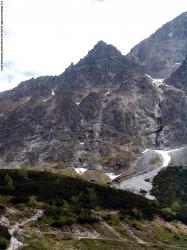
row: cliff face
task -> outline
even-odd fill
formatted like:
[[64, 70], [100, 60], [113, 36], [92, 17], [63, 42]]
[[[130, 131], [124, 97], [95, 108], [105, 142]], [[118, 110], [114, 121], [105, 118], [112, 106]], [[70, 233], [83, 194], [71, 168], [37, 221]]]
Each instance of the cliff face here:
[[166, 78], [174, 71], [178, 68], [184, 59], [187, 52], [187, 11], [173, 20], [164, 25], [148, 38], [144, 40], [137, 45], [132, 49], [128, 55], [128, 57], [134, 60], [141, 65], [145, 67], [145, 72], [155, 78]]
[[171, 76], [165, 81], [170, 85], [171, 85], [176, 88], [180, 89], [185, 92], [184, 93], [186, 96], [187, 94], [187, 55], [184, 61], [183, 61], [181, 65], [176, 71], [171, 74]]
[[[145, 125], [147, 131], [151, 133], [155, 130], [155, 116], [152, 112], [158, 102], [158, 97], [154, 95], [157, 92], [144, 76], [142, 68], [138, 66], [124, 56], [114, 47], [103, 42], [99, 42], [88, 54], [85, 58], [80, 61], [76, 66], [72, 65], [61, 75], [57, 77], [42, 77], [24, 82], [13, 90], [1, 93], [0, 98], [0, 111], [1, 115], [0, 122], [0, 142], [1, 166], [13, 165], [20, 166], [36, 165], [44, 163], [56, 164], [62, 167], [73, 163], [82, 166], [92, 162], [95, 156], [107, 156], [114, 151], [124, 151], [130, 146], [131, 138], [134, 138], [131, 147], [138, 151], [139, 146], [143, 144], [140, 133], [145, 132]], [[154, 134], [152, 134], [145, 140], [147, 144], [154, 145]], [[147, 116], [146, 123], [138, 121]], [[148, 92], [145, 98], [144, 91]], [[149, 101], [151, 95], [151, 101]]]
[[70, 65], [61, 76], [49, 76], [41, 77], [24, 82], [12, 90], [0, 93], [0, 167], [15, 166], [40, 166], [45, 167], [52, 166], [62, 168], [73, 165], [74, 166], [93, 168], [97, 167], [118, 172], [124, 170], [142, 149], [150, 147], [178, 146], [185, 143], [186, 139], [186, 102], [180, 90], [165, 85], [159, 86], [146, 76], [143, 68], [121, 53], [113, 46], [100, 41], [88, 54], [85, 58], [75, 65]]

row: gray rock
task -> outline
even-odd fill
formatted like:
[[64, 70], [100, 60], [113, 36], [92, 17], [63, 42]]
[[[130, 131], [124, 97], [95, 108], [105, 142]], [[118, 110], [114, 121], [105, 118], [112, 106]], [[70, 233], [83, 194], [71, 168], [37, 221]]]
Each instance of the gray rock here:
[[145, 67], [145, 72], [155, 78], [166, 78], [179, 67], [182, 62], [187, 54], [187, 12], [184, 13], [164, 25], [148, 38], [144, 40], [137, 45], [132, 49], [128, 55], [128, 57], [134, 60], [141, 65]]
[[177, 88], [182, 90], [183, 92], [184, 90], [184, 94], [187, 95], [187, 55], [185, 59], [179, 68], [173, 73], [172, 73], [170, 77], [166, 80], [167, 84], [171, 85]]
[[0, 93], [0, 140], [0, 167], [40, 166], [45, 167], [65, 168], [71, 166], [78, 167], [97, 168], [98, 164], [106, 171], [122, 172], [127, 169], [143, 149], [170, 146], [178, 146], [186, 143], [187, 132], [186, 127], [186, 100], [182, 91], [172, 87], [158, 87], [146, 76], [143, 68], [122, 54], [113, 46], [100, 41], [88, 54], [75, 65], [71, 64], [60, 76], [51, 76], [41, 77], [24, 82], [14, 89]]

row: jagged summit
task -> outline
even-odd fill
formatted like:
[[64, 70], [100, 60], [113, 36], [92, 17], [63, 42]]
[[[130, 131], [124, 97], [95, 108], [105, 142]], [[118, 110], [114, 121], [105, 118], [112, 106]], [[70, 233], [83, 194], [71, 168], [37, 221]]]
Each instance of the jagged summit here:
[[80, 60], [81, 63], [87, 61], [94, 61], [111, 60], [117, 59], [118, 60], [122, 60], [124, 57], [118, 49], [112, 45], [106, 43], [102, 41], [99, 41], [88, 53], [82, 60]]
[[121, 52], [115, 47], [113, 45], [105, 43], [105, 42], [101, 40], [101, 41], [98, 42], [94, 47], [88, 54], [88, 56], [92, 56], [92, 55], [101, 57], [108, 56], [122, 56]]
[[75, 65], [71, 65], [66, 69], [65, 74], [62, 74], [62, 77], [67, 84], [68, 82], [68, 86], [74, 85], [81, 82], [82, 85], [84, 81], [84, 86], [86, 86], [85, 83], [98, 84], [102, 85], [103, 84], [111, 84], [116, 78], [120, 78], [122, 80], [126, 75], [126, 78], [133, 74], [134, 75], [144, 74], [143, 68], [136, 64], [132, 60], [121, 54], [121, 52], [115, 47], [100, 40], [88, 53], [88, 54]]

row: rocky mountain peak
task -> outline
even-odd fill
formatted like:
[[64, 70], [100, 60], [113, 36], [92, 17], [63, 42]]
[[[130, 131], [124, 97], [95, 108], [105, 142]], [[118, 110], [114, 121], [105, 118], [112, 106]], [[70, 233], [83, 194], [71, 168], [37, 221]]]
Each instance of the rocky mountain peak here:
[[98, 84], [100, 85], [106, 85], [108, 86], [118, 79], [123, 79], [129, 77], [129, 75], [133, 75], [144, 74], [143, 68], [136, 64], [132, 60], [121, 54], [121, 52], [115, 47], [100, 40], [88, 53], [88, 54], [75, 65], [71, 65], [66, 69], [65, 73], [61, 75], [63, 80], [70, 89], [73, 84], [73, 87], [78, 86], [80, 89], [80, 85], [82, 86]]
[[89, 50], [88, 56], [96, 58], [102, 58], [107, 57], [111, 58], [116, 57], [121, 57], [122, 55], [120, 51], [115, 47], [112, 45], [106, 43], [101, 40], [101, 41], [98, 42], [90, 52]]
[[98, 68], [101, 68], [106, 66], [106, 64], [113, 63], [114, 61], [117, 62], [121, 62], [124, 58], [124, 57], [118, 49], [112, 45], [106, 43], [102, 41], [100, 41], [88, 52], [87, 57], [86, 55], [83, 59], [82, 58], [78, 64], [78, 66], [85, 64], [89, 65], [90, 63], [93, 67], [93, 64], [97, 65]]

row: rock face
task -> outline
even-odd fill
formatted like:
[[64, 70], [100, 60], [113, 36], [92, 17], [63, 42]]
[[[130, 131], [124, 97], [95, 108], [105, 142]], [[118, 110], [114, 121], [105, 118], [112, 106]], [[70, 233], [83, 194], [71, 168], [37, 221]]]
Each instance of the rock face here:
[[[144, 70], [122, 55], [116, 48], [101, 41], [89, 52], [87, 56], [76, 65], [71, 65], [62, 75], [55, 77], [42, 77], [23, 82], [18, 87], [0, 94], [0, 166], [21, 166], [54, 165], [57, 167], [65, 167], [72, 164], [76, 166], [95, 166], [95, 160], [99, 165], [98, 158], [107, 157], [112, 152], [120, 151], [121, 152], [128, 148], [132, 137], [138, 140], [132, 146], [138, 152], [138, 144], [142, 144], [141, 140], [136, 135], [138, 131], [144, 129], [144, 123], [131, 125], [135, 119], [136, 111], [136, 104], [139, 100], [142, 107], [147, 105], [148, 97], [144, 99], [144, 89], [147, 89], [148, 94], [152, 95], [151, 106], [155, 106], [158, 101], [154, 89], [144, 76]], [[156, 119], [151, 115], [147, 122], [147, 129], [151, 131]], [[147, 143], [154, 144], [154, 134], [147, 139]], [[122, 167], [128, 166], [128, 156], [127, 158]], [[144, 112], [143, 107], [138, 116], [144, 116]]]
[[162, 112], [161, 116], [162, 118], [162, 125], [163, 129], [160, 132], [158, 140], [162, 144], [165, 140], [165, 146], [169, 147], [167, 141], [170, 136], [169, 142], [179, 140], [183, 146], [187, 141], [187, 59], [185, 59], [181, 65], [165, 82], [167, 84], [163, 84], [162, 88], [164, 88], [163, 97], [161, 104], [161, 108]]
[[137, 45], [132, 49], [128, 55], [128, 57], [134, 60], [141, 65], [145, 67], [145, 72], [155, 78], [166, 78], [174, 71], [178, 68], [184, 59], [187, 52], [187, 11], [173, 20], [164, 25], [148, 38], [144, 40]]
[[[0, 93], [0, 167], [9, 167], [32, 166], [64, 168], [70, 166], [78, 167], [97, 168], [118, 173], [124, 171], [129, 165], [144, 148], [169, 147], [179, 146], [186, 143], [187, 132], [186, 127], [186, 101], [182, 91], [164, 84], [159, 86], [146, 76], [143, 67], [138, 65], [130, 59], [122, 54], [113, 46], [100, 41], [88, 54], [75, 65], [70, 65], [61, 76], [49, 76], [41, 77], [24, 82], [12, 90]], [[110, 164], [107, 163], [110, 158]]]
[[185, 59], [179, 68], [173, 73], [171, 75], [166, 81], [168, 84], [173, 86], [184, 91], [185, 95], [187, 95], [187, 55]]

